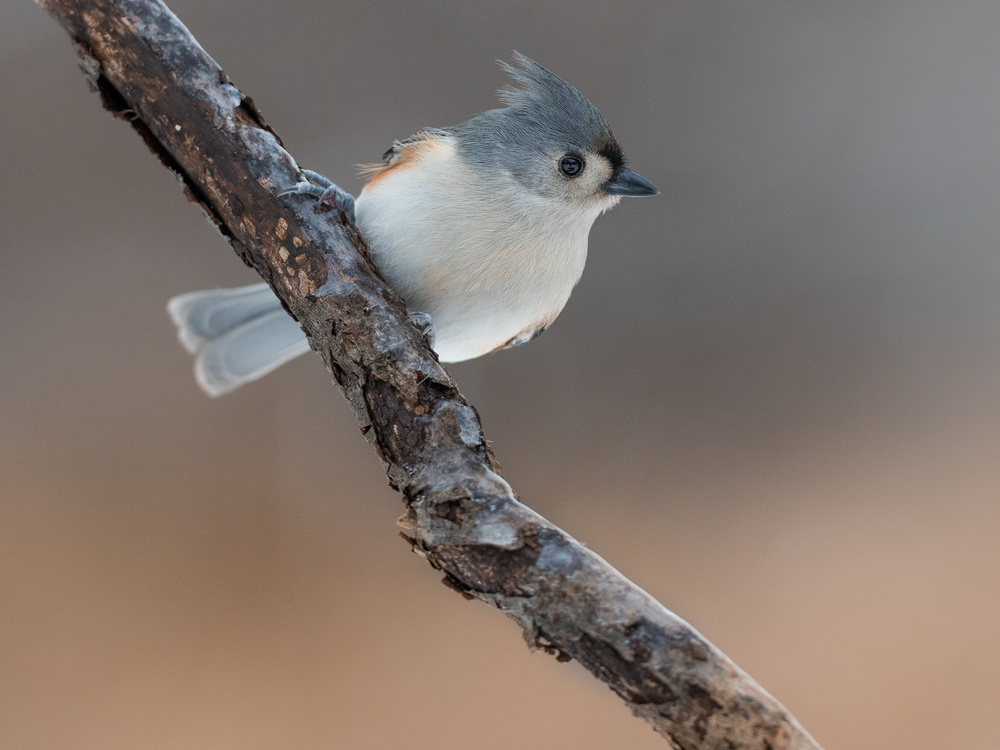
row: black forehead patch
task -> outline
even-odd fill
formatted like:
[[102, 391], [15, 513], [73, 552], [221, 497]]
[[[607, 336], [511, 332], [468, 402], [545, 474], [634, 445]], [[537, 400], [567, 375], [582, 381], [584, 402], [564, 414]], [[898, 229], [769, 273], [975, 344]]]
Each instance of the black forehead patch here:
[[611, 165], [614, 175], [617, 176], [624, 167], [625, 163], [624, 152], [615, 138], [611, 137], [603, 140], [597, 144], [596, 153], [606, 158]]

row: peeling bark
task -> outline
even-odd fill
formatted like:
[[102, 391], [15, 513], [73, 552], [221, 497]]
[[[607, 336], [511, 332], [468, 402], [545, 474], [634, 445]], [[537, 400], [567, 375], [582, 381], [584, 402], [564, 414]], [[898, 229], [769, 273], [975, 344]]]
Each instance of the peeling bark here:
[[200, 204], [244, 261], [260, 273], [300, 323], [349, 402], [364, 433], [386, 465], [389, 483], [405, 497], [404, 536], [457, 591], [495, 606], [520, 624], [529, 646], [577, 660], [604, 682], [675, 747], [774, 750], [820, 748], [795, 719], [773, 698], [696, 631], [575, 540], [515, 499], [481, 430], [480, 420], [414, 327], [406, 322], [404, 305], [368, 261], [364, 239], [341, 213], [319, 208], [308, 197], [274, 198], [275, 191], [298, 180], [298, 167], [249, 98], [241, 93], [165, 5], [155, 0], [38, 0], [69, 32], [81, 53], [83, 70], [111, 112], [129, 121], [164, 164], [183, 179], [189, 199]]

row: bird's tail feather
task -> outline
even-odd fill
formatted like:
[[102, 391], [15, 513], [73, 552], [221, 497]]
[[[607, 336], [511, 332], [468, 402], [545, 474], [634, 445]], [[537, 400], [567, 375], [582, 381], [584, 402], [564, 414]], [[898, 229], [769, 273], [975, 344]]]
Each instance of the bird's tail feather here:
[[267, 284], [262, 283], [233, 289], [223, 289], [192, 292], [172, 298], [168, 304], [168, 311], [178, 330], [178, 338], [187, 351], [196, 355], [195, 374], [199, 386], [211, 396], [219, 396], [265, 375], [281, 365], [309, 350], [308, 342], [298, 323], [286, 313]]

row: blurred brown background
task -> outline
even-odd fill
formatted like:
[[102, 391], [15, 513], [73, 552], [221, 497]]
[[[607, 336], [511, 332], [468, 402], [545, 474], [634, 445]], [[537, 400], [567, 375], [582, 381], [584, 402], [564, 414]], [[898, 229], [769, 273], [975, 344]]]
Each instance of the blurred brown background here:
[[[376, 159], [393, 139], [492, 107], [504, 78], [493, 61], [519, 49], [567, 78], [603, 109], [638, 170], [663, 190], [657, 199], [627, 202], [595, 225], [587, 273], [556, 326], [532, 346], [452, 367], [522, 499], [581, 539], [703, 632], [788, 706], [827, 748], [992, 750], [997, 747], [1000, 587], [1000, 8], [995, 0], [834, 2], [408, 2], [377, 0], [361, 3], [173, 0], [172, 7], [242, 89], [253, 97], [299, 161], [359, 190], [352, 164]], [[126, 125], [112, 120], [88, 91], [65, 33], [27, 0], [0, 5], [0, 585], [0, 749], [23, 750], [354, 748], [663, 748], [665, 744], [578, 666], [528, 652], [516, 627], [490, 608], [461, 600], [395, 534], [400, 501], [317, 359], [305, 358], [217, 402], [200, 394], [163, 308], [173, 293], [255, 280]]]

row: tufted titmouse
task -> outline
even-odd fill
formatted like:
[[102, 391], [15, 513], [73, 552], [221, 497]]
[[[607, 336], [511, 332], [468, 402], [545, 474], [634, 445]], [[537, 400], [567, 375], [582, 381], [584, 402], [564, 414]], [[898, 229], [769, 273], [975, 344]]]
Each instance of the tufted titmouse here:
[[[452, 127], [423, 130], [389, 148], [379, 164], [363, 168], [371, 176], [357, 200], [320, 175], [304, 170], [306, 179], [278, 194], [310, 195], [346, 211], [368, 241], [373, 261], [394, 290], [404, 298], [413, 319], [424, 326], [442, 362], [464, 361], [500, 349], [527, 343], [546, 329], [564, 307], [585, 266], [589, 230], [598, 215], [616, 205], [622, 196], [650, 196], [659, 193], [653, 184], [625, 167], [622, 150], [600, 112], [573, 87], [542, 66], [515, 51], [513, 65], [502, 64], [520, 88], [506, 87], [499, 92], [504, 108], [488, 111]], [[194, 373], [201, 388], [214, 397], [258, 378], [309, 349], [305, 335], [265, 283], [240, 288], [194, 292], [172, 298], [167, 306], [184, 347], [197, 356]]]

